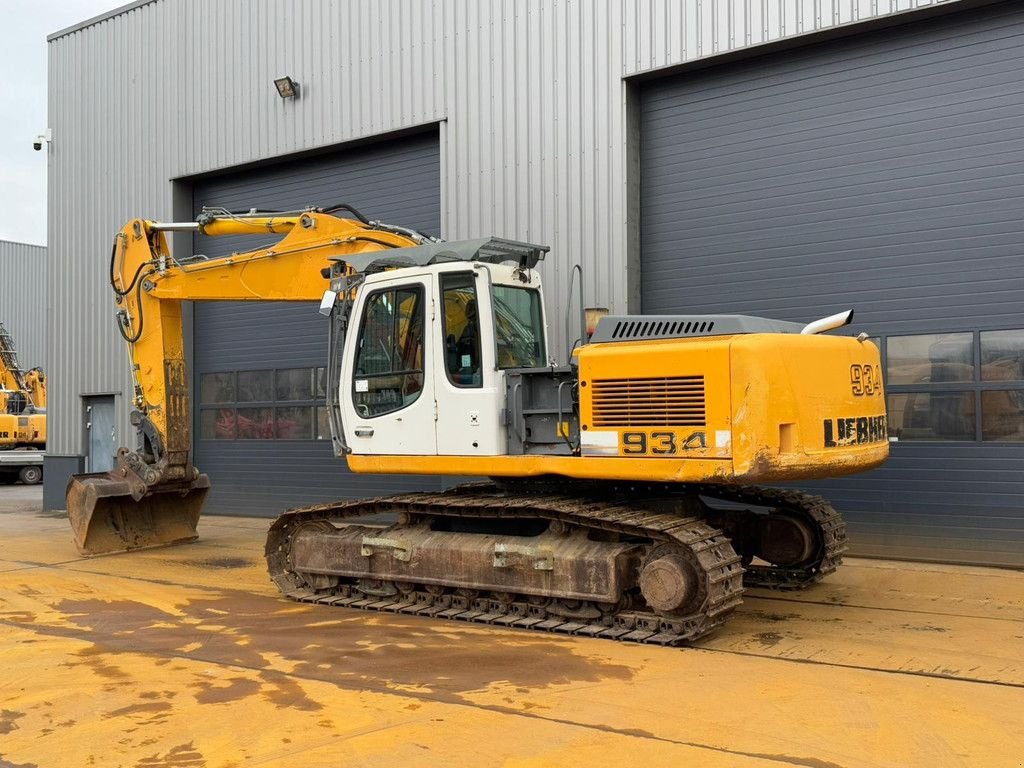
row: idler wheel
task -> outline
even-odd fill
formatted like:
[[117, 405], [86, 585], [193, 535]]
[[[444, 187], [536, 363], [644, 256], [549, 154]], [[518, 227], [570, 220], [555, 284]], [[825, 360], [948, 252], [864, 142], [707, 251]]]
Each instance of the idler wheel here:
[[818, 546], [815, 528], [811, 522], [798, 516], [781, 512], [776, 512], [762, 518], [759, 556], [773, 565], [781, 567], [798, 567], [814, 559]]
[[654, 552], [644, 564], [641, 570], [639, 582], [642, 595], [651, 608], [660, 612], [671, 613], [678, 613], [687, 608], [699, 591], [697, 580], [692, 567], [683, 554], [677, 551]]

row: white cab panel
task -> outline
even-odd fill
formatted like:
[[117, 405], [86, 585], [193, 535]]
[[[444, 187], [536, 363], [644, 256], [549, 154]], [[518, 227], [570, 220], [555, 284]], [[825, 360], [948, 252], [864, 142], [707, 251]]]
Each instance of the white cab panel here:
[[472, 276], [480, 321], [480, 376], [472, 385], [459, 386], [448, 372], [443, 355], [437, 357], [433, 370], [438, 409], [436, 429], [438, 455], [501, 455], [506, 453], [505, 429], [499, 420], [505, 397], [503, 372], [496, 370], [493, 324], [487, 320], [493, 316], [488, 271], [503, 270], [501, 266], [464, 263], [454, 263], [437, 266], [438, 312], [434, 327], [434, 346], [444, 350], [449, 343], [444, 325], [444, 286], [449, 279], [462, 275]]
[[[354, 305], [344, 350], [339, 398], [347, 442], [354, 454], [403, 455], [493, 456], [507, 453], [506, 430], [501, 416], [505, 407], [505, 373], [498, 365], [509, 365], [509, 346], [495, 335], [495, 286], [501, 294], [512, 287], [537, 290], [537, 302], [543, 312], [539, 274], [505, 265], [453, 262], [412, 270], [398, 270], [367, 276]], [[478, 342], [470, 348], [464, 342], [469, 303], [475, 313]], [[505, 334], [517, 323], [506, 302], [499, 313]], [[414, 313], [422, 311], [422, 346], [417, 350]], [[541, 318], [540, 359], [546, 363], [546, 329]]]

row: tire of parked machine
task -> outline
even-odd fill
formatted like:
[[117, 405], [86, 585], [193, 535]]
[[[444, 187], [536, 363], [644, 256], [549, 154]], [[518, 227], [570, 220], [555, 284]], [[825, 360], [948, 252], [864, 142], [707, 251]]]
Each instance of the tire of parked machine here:
[[21, 482], [27, 485], [38, 484], [42, 479], [42, 468], [38, 466], [26, 466], [21, 468], [18, 476]]

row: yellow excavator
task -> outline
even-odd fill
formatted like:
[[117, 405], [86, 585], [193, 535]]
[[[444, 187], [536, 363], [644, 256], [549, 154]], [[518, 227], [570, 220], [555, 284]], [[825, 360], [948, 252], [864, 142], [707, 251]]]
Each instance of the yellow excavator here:
[[[326, 328], [327, 406], [334, 450], [353, 472], [489, 477], [442, 491], [343, 501], [284, 512], [270, 527], [265, 549], [270, 575], [285, 596], [299, 601], [668, 645], [685, 644], [721, 626], [739, 603], [745, 585], [801, 589], [835, 570], [846, 547], [845, 524], [826, 500], [806, 493], [756, 485], [832, 477], [876, 467], [889, 455], [879, 351], [866, 337], [824, 335], [851, 320], [850, 311], [804, 325], [741, 315], [605, 316], [574, 346], [568, 364], [553, 363], [538, 265], [548, 248], [494, 237], [445, 243], [404, 228], [368, 220], [349, 206], [278, 213], [206, 211], [193, 223], [129, 222], [117, 236], [109, 264], [119, 330], [129, 345], [139, 448], [119, 450], [113, 472], [72, 477], [67, 492], [67, 510], [81, 553], [98, 554], [193, 540], [210, 480], [192, 464], [189, 391], [181, 329], [182, 300], [319, 301]], [[165, 233], [176, 229], [216, 235], [284, 235], [261, 247], [216, 258], [171, 256]]]
[[46, 439], [46, 376], [39, 367], [25, 371], [21, 369], [12, 337], [4, 325], [0, 322], [0, 451], [18, 448], [45, 449]]

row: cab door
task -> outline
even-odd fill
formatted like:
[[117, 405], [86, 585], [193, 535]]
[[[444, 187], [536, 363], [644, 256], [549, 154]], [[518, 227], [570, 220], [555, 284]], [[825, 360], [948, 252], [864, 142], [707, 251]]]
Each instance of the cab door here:
[[492, 308], [487, 269], [471, 269], [464, 265], [446, 265], [438, 270], [438, 320], [434, 323], [435, 345], [440, 351], [432, 364], [438, 409], [436, 427], [437, 453], [446, 456], [491, 456], [506, 453], [505, 428], [499, 419], [505, 398], [503, 373], [496, 367]]
[[386, 283], [364, 285], [358, 298], [343, 363], [340, 397], [346, 439], [354, 454], [385, 455], [435, 455], [435, 385], [428, 366], [433, 365], [427, 342], [433, 307], [432, 282], [429, 275], [417, 275]]

